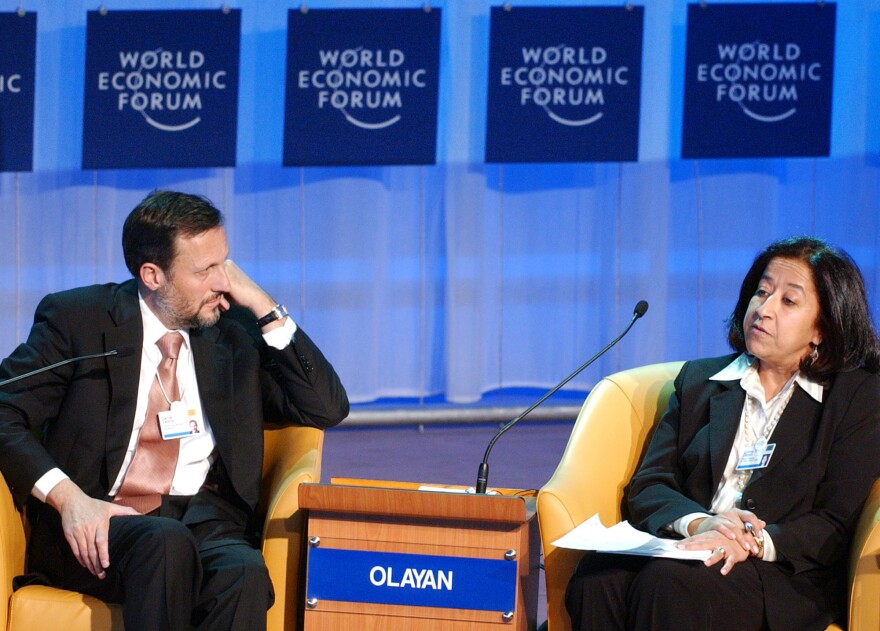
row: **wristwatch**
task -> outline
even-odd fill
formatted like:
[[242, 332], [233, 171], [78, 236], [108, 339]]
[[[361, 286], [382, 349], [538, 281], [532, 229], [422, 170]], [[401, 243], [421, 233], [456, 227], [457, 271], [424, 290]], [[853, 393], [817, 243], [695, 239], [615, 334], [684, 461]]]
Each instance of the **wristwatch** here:
[[283, 319], [289, 315], [287, 309], [282, 305], [276, 304], [270, 312], [257, 321], [258, 326], [263, 327], [275, 321]]

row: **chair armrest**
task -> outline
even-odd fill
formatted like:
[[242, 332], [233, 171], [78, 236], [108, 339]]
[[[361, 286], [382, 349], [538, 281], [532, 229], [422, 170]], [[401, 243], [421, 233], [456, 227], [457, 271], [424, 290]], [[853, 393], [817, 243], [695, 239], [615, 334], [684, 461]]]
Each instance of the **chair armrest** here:
[[124, 626], [122, 611], [122, 605], [106, 603], [95, 597], [76, 592], [40, 585], [28, 585], [21, 588], [14, 593], [9, 605], [9, 615], [8, 630], [13, 631], [34, 631], [34, 629], [55, 629], [62, 628], [69, 631], [86, 630], [122, 630]]
[[596, 385], [584, 404], [557, 469], [538, 494], [537, 511], [543, 548], [549, 631], [570, 631], [570, 621], [564, 607], [564, 596], [568, 581], [584, 552], [554, 547], [551, 543], [597, 513], [606, 525], [612, 525], [620, 519], [620, 508], [625, 482], [631, 475], [641, 449], [642, 438], [637, 436], [642, 429], [639, 423], [627, 423], [632, 414], [632, 404], [617, 384], [606, 378]]
[[8, 604], [12, 591], [12, 581], [14, 577], [23, 573], [26, 547], [23, 522], [20, 512], [16, 509], [10, 492], [4, 479], [0, 475], [0, 598], [2, 598], [0, 609], [0, 629], [7, 629]]
[[305, 516], [299, 508], [298, 487], [303, 482], [320, 482], [324, 431], [313, 428], [299, 426], [268, 429], [264, 432], [264, 468], [260, 502], [265, 508], [266, 517], [263, 529], [262, 550], [275, 591], [275, 604], [268, 610], [266, 628], [270, 631], [299, 628], [302, 617], [302, 596], [300, 592], [305, 529]]
[[576, 550], [554, 547], [552, 542], [567, 533], [584, 520], [574, 516], [567, 508], [567, 490], [564, 482], [559, 486], [554, 486], [555, 475], [539, 492], [537, 500], [537, 511], [542, 544], [547, 604], [548, 631], [569, 631], [570, 623], [564, 605], [564, 597], [567, 584], [584, 552]]
[[597, 513], [603, 523], [610, 526], [620, 520], [625, 487], [636, 469], [645, 444], [660, 414], [666, 407], [673, 385], [673, 381], [683, 362], [671, 362], [631, 369], [603, 378], [593, 389], [584, 403], [558, 466], [552, 477], [540, 490], [537, 501], [537, 510], [543, 547], [549, 631], [569, 631], [570, 623], [564, 604], [564, 594], [569, 580], [583, 552], [554, 547], [551, 543]]
[[880, 478], [874, 484], [864, 505], [857, 525], [851, 548], [850, 571], [849, 631], [877, 631], [880, 627]]

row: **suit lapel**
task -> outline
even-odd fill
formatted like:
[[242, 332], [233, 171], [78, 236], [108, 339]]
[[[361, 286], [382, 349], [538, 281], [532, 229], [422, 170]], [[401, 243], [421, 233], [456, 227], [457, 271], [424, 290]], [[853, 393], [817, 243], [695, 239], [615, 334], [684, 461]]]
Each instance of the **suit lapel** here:
[[710, 458], [712, 473], [712, 487], [710, 491], [710, 498], [715, 491], [715, 487], [722, 477], [733, 443], [737, 431], [745, 397], [745, 393], [739, 386], [739, 380], [727, 382], [718, 382], [725, 390], [713, 396], [710, 401], [709, 421], [710, 429]]
[[230, 346], [218, 341], [219, 331], [215, 326], [207, 329], [191, 331], [190, 337], [201, 403], [218, 445], [229, 444], [233, 414], [233, 397], [232, 352]]
[[111, 486], [120, 469], [130, 441], [137, 402], [141, 358], [143, 343], [143, 326], [139, 308], [136, 285], [133, 280], [119, 286], [110, 310], [111, 316], [117, 326], [104, 331], [105, 350], [115, 349], [123, 351], [119, 356], [108, 358], [110, 390], [110, 398], [107, 410], [106, 465], [105, 473]]

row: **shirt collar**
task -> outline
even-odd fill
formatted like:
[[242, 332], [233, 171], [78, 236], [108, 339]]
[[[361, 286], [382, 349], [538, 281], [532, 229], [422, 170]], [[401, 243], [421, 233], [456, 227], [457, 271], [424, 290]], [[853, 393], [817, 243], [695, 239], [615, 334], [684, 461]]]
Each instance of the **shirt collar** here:
[[[148, 348], [154, 348], [157, 341], [169, 331], [165, 326], [151, 310], [143, 298], [142, 294], [138, 291], [139, 304], [142, 318], [144, 333], [144, 346]], [[184, 340], [184, 344], [186, 348], [190, 348], [189, 329], [178, 329]]]
[[[757, 365], [754, 357], [750, 356], [746, 353], [741, 353], [734, 361], [710, 378], [710, 380], [721, 381], [732, 381], [736, 380], [741, 381], [752, 375], [757, 376]], [[824, 389], [819, 383], [809, 378], [798, 371], [795, 376], [795, 381], [801, 388], [806, 393], [819, 403], [822, 403]]]

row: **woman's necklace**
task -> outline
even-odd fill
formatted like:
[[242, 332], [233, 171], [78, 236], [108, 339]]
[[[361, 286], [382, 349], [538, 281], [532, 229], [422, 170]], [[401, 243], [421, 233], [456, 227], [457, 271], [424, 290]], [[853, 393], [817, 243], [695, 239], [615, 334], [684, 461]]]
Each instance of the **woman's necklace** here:
[[[752, 395], [747, 394], [744, 411], [744, 433], [748, 450], [755, 449], [762, 451], [766, 449], [769, 439], [794, 393], [795, 383], [790, 383], [786, 392], [782, 394], [783, 398], [775, 403], [772, 415], [764, 426], [760, 436], [753, 426], [752, 422], [754, 399]], [[735, 488], [740, 496], [751, 477], [753, 470], [736, 470]]]

